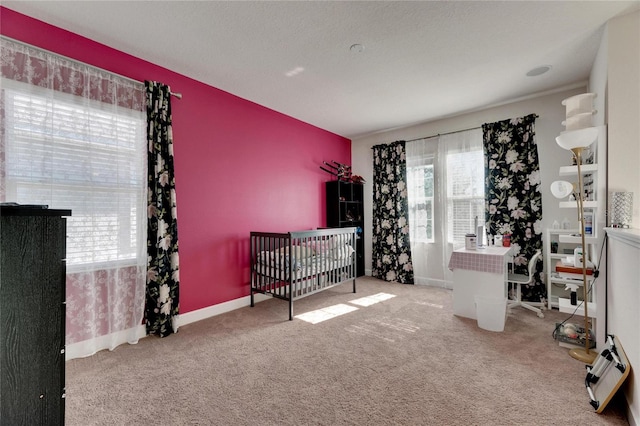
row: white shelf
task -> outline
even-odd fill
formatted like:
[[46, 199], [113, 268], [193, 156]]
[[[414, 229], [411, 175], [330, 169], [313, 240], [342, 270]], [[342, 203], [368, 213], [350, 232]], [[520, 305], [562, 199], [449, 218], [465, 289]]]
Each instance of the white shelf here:
[[[571, 278], [564, 277], [560, 277], [555, 269], [556, 264], [558, 260], [568, 257], [573, 256], [573, 252], [564, 254], [563, 250], [568, 249], [572, 250], [582, 244], [578, 229], [559, 229], [547, 228], [545, 238], [545, 273], [547, 285], [547, 295], [548, 309], [559, 308], [559, 298], [568, 298], [569, 292], [563, 288], [568, 284], [577, 285], [579, 294], [582, 292], [583, 280], [582, 274], [571, 274]], [[597, 240], [594, 236], [584, 238], [589, 249], [590, 259], [593, 255], [593, 249]], [[558, 249], [559, 253], [551, 253], [551, 241], [556, 241], [559, 245]], [[594, 279], [593, 275], [587, 275], [587, 283], [590, 284]]]
[[[566, 166], [560, 167], [559, 172], [559, 176], [572, 176], [577, 175], [578, 171], [577, 170], [577, 165], [572, 166]], [[598, 171], [598, 164], [581, 164], [581, 174], [593, 173]]]
[[[551, 275], [549, 277], [549, 282], [557, 283], [562, 284], [568, 284], [577, 285], [582, 287], [583, 283], [583, 279], [581, 274], [574, 274], [577, 276], [574, 278], [565, 278], [557, 276]], [[587, 280], [588, 286], [593, 279], [593, 275], [587, 275]]]
[[[567, 235], [559, 235], [558, 239], [560, 243], [581, 244], [582, 242], [582, 238], [579, 234], [577, 235], [574, 234]], [[585, 236], [585, 244], [596, 244], [598, 240], [596, 236], [589, 234]]]
[[[573, 200], [571, 201], [563, 201], [559, 202], [559, 206], [562, 208], [577, 208], [577, 201]], [[584, 201], [583, 203], [583, 207], [586, 208], [597, 208], [598, 206], [598, 202], [596, 201]]]
[[578, 233], [580, 232], [578, 228], [573, 228], [567, 229], [559, 228], [553, 229], [555, 228], [550, 228], [549, 227], [548, 232], [553, 235], [555, 234], [559, 235], [568, 234]]
[[[579, 300], [577, 305], [571, 305], [570, 299], [562, 298], [558, 298], [559, 306], [559, 311], [565, 313], [573, 314], [575, 310], [575, 315], [579, 315], [584, 317], [584, 305]], [[597, 305], [592, 302], [588, 302], [587, 306], [588, 314], [589, 318], [594, 318], [597, 311]]]
[[[575, 281], [561, 279], [555, 276], [556, 268], [556, 264], [559, 260], [568, 256], [573, 256], [573, 249], [578, 245], [572, 241], [566, 242], [560, 241], [563, 237], [578, 233], [578, 229], [573, 228], [569, 229], [551, 228], [547, 228], [545, 234], [544, 241], [545, 251], [544, 249], [545, 260], [544, 265], [547, 284], [547, 309], [558, 308], [558, 297], [566, 297], [569, 293], [563, 289], [568, 284], [576, 284]], [[558, 253], [551, 253], [551, 241], [558, 242]], [[572, 253], [564, 253], [563, 249], [570, 249]], [[582, 286], [582, 279], [577, 284]]]
[[580, 348], [584, 348], [585, 345], [578, 345], [566, 342], [558, 342], [559, 346], [562, 347], [570, 349]]

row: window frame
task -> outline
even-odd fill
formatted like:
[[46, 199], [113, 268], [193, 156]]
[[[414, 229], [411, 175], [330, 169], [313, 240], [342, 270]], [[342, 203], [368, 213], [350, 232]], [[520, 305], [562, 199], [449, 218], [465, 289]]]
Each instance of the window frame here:
[[[465, 243], [464, 233], [476, 232], [472, 225], [478, 216], [478, 224], [485, 223], [484, 162], [484, 153], [482, 149], [473, 149], [475, 150], [447, 152], [445, 162], [447, 185], [445, 197], [447, 203], [448, 221], [447, 243], [457, 245]], [[460, 184], [452, 174], [450, 163], [455, 156], [467, 156], [468, 154], [481, 157], [474, 162], [472, 159], [465, 160], [465, 164], [476, 164], [482, 173], [479, 179], [475, 179], [471, 172], [467, 175], [472, 185], [477, 182], [481, 183], [475, 187], [471, 186], [471, 190], [469, 195], [451, 193], [454, 187], [453, 182]], [[454, 220], [454, 204], [466, 203], [469, 211], [469, 217], [465, 219], [458, 218]], [[468, 230], [461, 235], [456, 230], [456, 224], [468, 222]], [[480, 194], [477, 193], [478, 189], [482, 191]], [[466, 171], [471, 169], [463, 167]], [[464, 227], [464, 224], [457, 227]]]
[[[112, 106], [95, 100], [56, 91], [51, 90], [1, 77], [4, 130], [3, 164], [4, 196], [5, 200], [31, 204], [50, 204], [28, 200], [18, 200], [19, 188], [33, 188], [43, 184], [42, 176], [29, 176], [24, 167], [22, 173], [14, 174], [11, 168], [16, 166], [11, 163], [13, 152], [21, 146], [29, 150], [29, 141], [41, 137], [42, 146], [64, 140], [74, 140], [74, 153], [90, 155], [92, 148], [78, 149], [83, 143], [83, 138], [88, 138], [87, 144], [95, 144], [91, 130], [69, 134], [67, 138], [51, 127], [43, 126], [33, 129], [24, 128], [29, 125], [13, 118], [22, 112], [14, 110], [14, 98], [22, 96], [39, 99], [45, 106], [42, 111], [49, 111], [57, 106], [72, 109], [82, 108], [88, 116], [107, 115], [119, 122], [128, 120], [132, 131], [130, 141], [132, 145], [124, 153], [139, 153], [141, 158], [137, 158], [132, 162], [138, 164], [134, 169], [141, 174], [129, 184], [123, 185], [122, 179], [102, 179], [99, 185], [91, 181], [91, 176], [87, 175], [83, 181], [69, 181], [52, 175], [47, 177], [47, 188], [56, 191], [76, 192], [97, 191], [106, 192], [105, 200], [111, 194], [124, 192], [129, 194], [130, 216], [118, 211], [114, 216], [117, 223], [112, 229], [119, 233], [121, 228], [131, 230], [124, 236], [120, 235], [114, 238], [110, 248], [118, 254], [115, 259], [105, 250], [101, 260], [83, 261], [80, 253], [87, 251], [84, 244], [76, 244], [78, 261], [74, 261], [73, 239], [74, 223], [79, 221], [80, 215], [74, 215], [74, 211], [78, 212], [78, 207], [50, 205], [54, 208], [71, 208], [72, 214], [67, 220], [67, 271], [71, 273], [83, 271], [94, 271], [142, 265], [146, 264], [146, 248], [140, 238], [140, 233], [146, 229], [146, 159], [144, 155], [146, 144], [146, 119], [145, 112], [124, 107], [117, 107], [117, 113], [107, 110], [102, 106]], [[109, 159], [124, 155], [116, 142], [107, 140], [101, 145], [101, 149]], [[92, 240], [95, 236], [86, 236], [83, 241], [89, 241], [90, 252], [95, 255], [95, 248], [100, 244]], [[15, 131], [21, 126], [27, 136], [16, 137]], [[100, 208], [89, 209], [85, 217], [91, 218]], [[73, 159], [58, 162], [59, 168], [67, 161], [72, 163]], [[129, 221], [126, 225], [120, 226], [121, 220]], [[34, 132], [35, 137], [29, 138], [28, 132]], [[114, 138], [120, 138], [122, 133], [118, 133]], [[43, 151], [42, 158], [48, 153]], [[76, 200], [83, 200], [80, 195]]]
[[[426, 224], [414, 225], [410, 227], [411, 233], [410, 237], [412, 242], [431, 244], [435, 243], [435, 178], [436, 169], [433, 156], [428, 156], [418, 163], [411, 166], [407, 165], [407, 174], [416, 175], [417, 169], [431, 169], [431, 195], [425, 195], [428, 189], [426, 184], [422, 195], [417, 197], [408, 197], [409, 209], [411, 211], [417, 212], [422, 210], [426, 210], [426, 219], [422, 218], [422, 220], [427, 220]], [[418, 233], [420, 228], [424, 228], [425, 237], [419, 236]], [[422, 203], [428, 206], [424, 209], [418, 209], [416, 206]], [[414, 220], [417, 219], [415, 213]], [[429, 229], [431, 234], [429, 237]], [[422, 175], [424, 177], [424, 171]]]

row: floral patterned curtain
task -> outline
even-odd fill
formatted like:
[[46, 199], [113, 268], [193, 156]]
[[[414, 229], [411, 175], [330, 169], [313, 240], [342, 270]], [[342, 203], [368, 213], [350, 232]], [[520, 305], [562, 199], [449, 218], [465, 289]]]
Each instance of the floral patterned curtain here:
[[414, 284], [413, 268], [411, 257], [408, 214], [408, 198], [406, 180], [406, 154], [404, 141], [399, 141], [389, 144], [373, 146], [373, 225], [372, 248], [372, 275], [383, 280], [408, 284]]
[[[533, 114], [526, 116], [483, 125], [485, 163], [486, 207], [485, 216], [488, 233], [492, 235], [511, 234], [511, 244], [514, 250], [515, 272], [526, 274], [528, 262], [537, 250], [542, 248], [542, 214], [541, 187], [538, 156], [534, 127], [537, 116]], [[546, 288], [542, 281], [542, 262], [538, 262], [535, 280], [535, 284], [523, 289], [522, 299], [535, 302], [546, 302]]]
[[169, 87], [161, 83], [145, 81], [147, 100], [148, 162], [148, 226], [147, 243], [148, 257], [145, 314], [147, 334], [153, 334], [164, 337], [178, 330], [176, 322], [179, 311], [179, 268], [177, 218], [173, 151], [171, 104]]
[[143, 84], [75, 60], [11, 39], [0, 36], [0, 201], [47, 205], [51, 208], [70, 209], [73, 213], [67, 220], [65, 359], [89, 356], [103, 349], [112, 350], [124, 343], [135, 343], [145, 334], [141, 329], [144, 311], [146, 263], [146, 185], [145, 92]]
[[4, 78], [57, 92], [75, 96], [88, 100], [135, 110], [139, 110], [144, 107], [144, 93], [141, 83], [123, 78], [109, 72], [56, 54], [21, 42], [1, 37], [2, 51], [2, 59], [0, 63], [1, 74]]

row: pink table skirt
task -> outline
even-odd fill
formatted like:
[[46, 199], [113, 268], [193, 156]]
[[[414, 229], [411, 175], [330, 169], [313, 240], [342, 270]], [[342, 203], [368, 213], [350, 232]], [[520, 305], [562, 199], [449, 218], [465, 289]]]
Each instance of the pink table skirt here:
[[505, 257], [510, 251], [510, 247], [497, 247], [491, 246], [482, 249], [472, 250], [461, 249], [456, 250], [452, 253], [448, 267], [450, 270], [459, 269], [472, 270], [480, 272], [486, 272], [500, 274], [505, 273]]

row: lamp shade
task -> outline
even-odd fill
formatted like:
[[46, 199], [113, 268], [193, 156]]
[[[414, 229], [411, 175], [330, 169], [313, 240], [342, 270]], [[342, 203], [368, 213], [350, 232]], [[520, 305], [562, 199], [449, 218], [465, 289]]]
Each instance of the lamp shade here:
[[582, 129], [566, 131], [557, 136], [556, 139], [557, 144], [564, 149], [569, 150], [577, 148], [584, 148], [589, 146], [597, 139], [599, 131], [598, 127], [588, 127]]
[[554, 197], [561, 199], [566, 197], [574, 191], [573, 184], [567, 181], [554, 181], [551, 185], [550, 189]]

